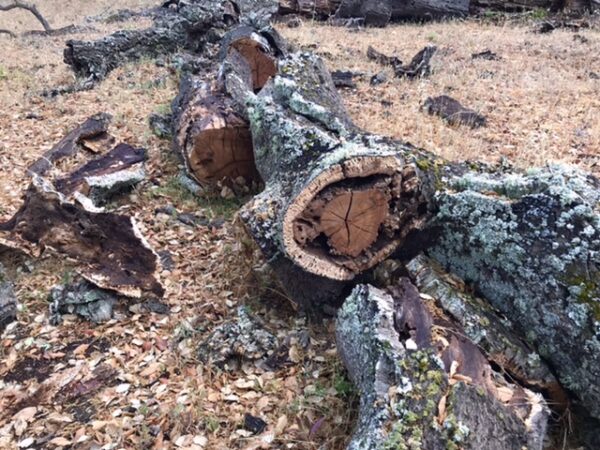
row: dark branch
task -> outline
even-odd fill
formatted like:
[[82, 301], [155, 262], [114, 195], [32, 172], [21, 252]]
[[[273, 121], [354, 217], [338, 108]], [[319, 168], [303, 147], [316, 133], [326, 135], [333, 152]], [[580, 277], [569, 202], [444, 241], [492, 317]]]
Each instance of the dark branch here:
[[0, 11], [9, 11], [15, 9], [24, 9], [30, 12], [35, 16], [42, 25], [45, 31], [48, 32], [52, 31], [52, 28], [47, 21], [39, 11], [35, 5], [24, 2], [20, 0], [13, 0], [12, 2], [6, 5], [0, 5]]

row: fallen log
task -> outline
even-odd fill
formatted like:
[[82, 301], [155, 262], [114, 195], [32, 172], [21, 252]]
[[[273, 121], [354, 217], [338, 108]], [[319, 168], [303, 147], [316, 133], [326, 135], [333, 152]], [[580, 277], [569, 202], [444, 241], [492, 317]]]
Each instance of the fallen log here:
[[159, 258], [144, 239], [132, 218], [112, 213], [90, 211], [77, 204], [66, 201], [64, 197], [40, 177], [34, 177], [32, 184], [26, 192], [24, 203], [10, 220], [0, 224], [0, 245], [19, 250], [35, 257], [40, 256], [48, 248], [59, 254], [77, 261], [77, 271], [84, 278], [102, 288], [112, 290], [126, 296], [139, 297], [145, 294], [162, 297], [164, 290], [157, 278]]
[[152, 27], [141, 30], [130, 30], [120, 31], [96, 41], [68, 40], [64, 52], [64, 62], [70, 65], [78, 76], [99, 80], [103, 79], [110, 71], [127, 62], [138, 60], [145, 56], [154, 57], [166, 54], [173, 54], [183, 49], [196, 53], [202, 52], [207, 43], [215, 40], [215, 36], [238, 21], [238, 13], [235, 4], [227, 0], [219, 0], [197, 1], [187, 2], [173, 2], [173, 8], [165, 7], [163, 14], [158, 14]]
[[[316, 276], [310, 281], [314, 284], [318, 278], [332, 280], [350, 280], [387, 257], [410, 232], [422, 224], [424, 199], [419, 189], [414, 168], [404, 159], [420, 152], [412, 147], [399, 145], [378, 137], [361, 134], [348, 117], [329, 74], [320, 59], [308, 54], [296, 54], [280, 60], [278, 73], [257, 96], [248, 91], [248, 113], [252, 134], [256, 166], [266, 184], [266, 189], [242, 209], [241, 217], [251, 235], [273, 267], [286, 282], [285, 287], [292, 298], [306, 305], [310, 304], [310, 297], [303, 299], [304, 294], [293, 292], [293, 287], [306, 285], [294, 270], [293, 276], [285, 273], [293, 265]], [[313, 289], [311, 295], [331, 294], [330, 288]], [[285, 258], [293, 264], [284, 264]]]
[[398, 285], [385, 292], [367, 285], [358, 285], [346, 300], [336, 319], [336, 340], [339, 353], [351, 379], [360, 391], [360, 406], [357, 426], [347, 450], [382, 450], [392, 448], [416, 448], [423, 449], [456, 448], [502, 450], [527, 448], [532, 450], [543, 448], [549, 411], [542, 396], [514, 383], [507, 382], [502, 373], [494, 371], [485, 357], [471, 341], [464, 337], [464, 332], [457, 324], [438, 314], [435, 308], [421, 300], [418, 290], [405, 278]]
[[394, 0], [279, 0], [279, 15], [298, 14], [317, 19], [327, 19], [334, 16], [334, 23], [342, 19], [361, 19], [365, 25], [381, 27], [385, 26], [391, 21], [440, 19], [450, 17], [462, 17], [487, 11], [521, 12], [539, 9], [547, 9], [555, 12], [563, 10], [571, 12], [582, 12], [591, 10], [594, 2], [589, 0], [461, 0], [457, 1], [447, 0], [418, 0], [414, 1]]
[[214, 185], [218, 182], [229, 184], [241, 177], [247, 185], [260, 182], [260, 176], [255, 166], [251, 135], [243, 99], [245, 91], [258, 92], [276, 72], [275, 61], [285, 50], [277, 45], [281, 39], [274, 29], [266, 29], [259, 31], [247, 26], [241, 26], [224, 35], [219, 56], [222, 64], [217, 81], [211, 84], [192, 77], [185, 78], [181, 83], [179, 93], [173, 104], [174, 147], [181, 156], [190, 175], [201, 185]]
[[279, 59], [278, 72], [257, 95], [248, 88], [244, 97], [252, 135], [256, 166], [267, 187], [241, 210], [239, 217], [277, 275], [289, 297], [307, 308], [318, 308], [321, 303], [335, 301], [349, 284], [395, 251], [407, 259], [423, 251], [472, 285], [485, 299], [513, 321], [514, 331], [548, 361], [562, 385], [576, 395], [595, 417], [600, 417], [600, 390], [594, 380], [600, 379], [600, 338], [596, 330], [600, 300], [600, 180], [573, 168], [559, 166], [521, 172], [471, 163], [449, 163], [411, 145], [362, 132], [349, 119], [327, 70], [315, 55], [300, 53]]

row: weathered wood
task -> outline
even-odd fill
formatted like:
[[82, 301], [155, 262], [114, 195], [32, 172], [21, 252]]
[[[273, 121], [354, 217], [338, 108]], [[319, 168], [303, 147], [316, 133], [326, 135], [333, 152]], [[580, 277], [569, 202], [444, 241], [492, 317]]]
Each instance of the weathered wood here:
[[220, 181], [229, 184], [241, 176], [248, 185], [260, 181], [260, 176], [255, 166], [251, 135], [243, 96], [245, 92], [258, 92], [276, 72], [276, 58], [286, 50], [278, 45], [281, 39], [275, 30], [268, 28], [260, 31], [248, 26], [241, 26], [227, 33], [223, 38], [218, 58], [222, 63], [217, 82], [210, 84], [193, 77], [184, 78], [180, 86], [179, 94], [173, 105], [174, 143], [175, 148], [182, 157], [188, 171], [198, 183], [205, 185], [213, 185]]
[[[343, 285], [396, 251], [407, 256], [423, 251], [451, 272], [468, 281], [494, 307], [513, 321], [513, 331], [546, 359], [562, 385], [576, 396], [595, 417], [600, 417], [600, 390], [595, 380], [600, 379], [600, 336], [597, 331], [600, 296], [600, 180], [576, 169], [558, 166], [524, 172], [472, 163], [450, 163], [404, 143], [360, 132], [349, 120], [328, 73], [316, 56], [300, 53], [279, 60], [279, 72], [256, 96], [249, 89], [245, 97], [252, 134], [256, 164], [267, 188], [242, 209], [240, 218], [293, 299], [312, 307], [325, 298], [319, 288], [325, 280], [336, 280]], [[373, 183], [387, 183], [388, 213], [375, 242], [355, 256], [364, 244], [354, 246], [331, 241], [321, 223], [318, 200], [333, 201], [326, 193], [369, 190]], [[303, 271], [312, 274], [313, 290], [305, 287], [297, 296], [290, 281]], [[338, 286], [326, 290], [331, 295], [344, 289]], [[286, 273], [294, 267], [293, 275]]]
[[43, 27], [46, 32], [50, 32], [54, 30], [52, 28], [44, 17], [39, 11], [35, 5], [19, 0], [13, 0], [7, 4], [0, 4], [0, 11], [9, 11], [15, 9], [23, 9], [29, 11], [40, 23]]
[[108, 139], [107, 129], [112, 118], [109, 114], [103, 113], [99, 113], [89, 118], [84, 122], [68, 134], [41, 157], [28, 167], [28, 173], [42, 176], [51, 168], [56, 161], [76, 154], [79, 148], [86, 140], [99, 139]]
[[465, 107], [456, 100], [446, 95], [435, 97], [428, 97], [424, 103], [423, 108], [429, 115], [437, 115], [453, 126], [466, 125], [472, 128], [480, 127], [486, 125], [486, 118], [474, 110]]
[[221, 92], [212, 90], [207, 84], [195, 89], [188, 102], [183, 107], [182, 113], [178, 118], [177, 125], [176, 146], [181, 153], [187, 169], [197, 182], [201, 184], [214, 184], [220, 181], [230, 182], [239, 177], [243, 177], [247, 183], [258, 180], [259, 176], [255, 167], [251, 136], [248, 123], [245, 119], [235, 112], [231, 99]]
[[486, 301], [471, 294], [463, 281], [447, 273], [434, 261], [420, 254], [406, 265], [409, 276], [422, 295], [432, 299], [439, 308], [443, 310], [447, 317], [459, 324], [463, 329], [464, 333], [485, 355], [488, 360], [492, 361], [519, 384], [544, 393], [552, 403], [553, 409], [564, 411], [568, 405], [568, 395], [561, 386], [549, 367], [533, 349], [511, 329], [512, 325], [510, 320], [500, 317], [497, 313]]
[[423, 166], [426, 171], [436, 171], [440, 174], [433, 203], [435, 211], [430, 226], [440, 233], [426, 252], [446, 269], [470, 283], [493, 306], [512, 321], [514, 331], [528, 342], [552, 367], [564, 387], [573, 392], [595, 417], [600, 418], [600, 386], [594, 381], [600, 379], [600, 336], [597, 329], [600, 318], [600, 180], [575, 168], [555, 166], [511, 174], [489, 168], [480, 172], [472, 170], [462, 174], [444, 174], [439, 165]]
[[[349, 280], [388, 256], [410, 231], [420, 226], [422, 197], [416, 182], [414, 169], [406, 165], [404, 158], [415, 149], [372, 136], [360, 134], [347, 115], [329, 74], [319, 59], [309, 54], [297, 54], [280, 60], [278, 73], [257, 96], [248, 93], [247, 101], [257, 167], [266, 184], [266, 189], [242, 210], [241, 216], [251, 235], [265, 254], [267, 260], [277, 260], [280, 267], [273, 268], [281, 274], [287, 267], [281, 266], [281, 259], [288, 259], [298, 267], [315, 275], [335, 280]], [[335, 236], [335, 215], [341, 226], [339, 237]], [[359, 239], [360, 243], [343, 244], [348, 241], [348, 228], [351, 237]], [[374, 215], [361, 217], [369, 221], [367, 229], [360, 220], [362, 212]], [[349, 205], [354, 196], [358, 201]], [[328, 235], [328, 242], [321, 240]]]
[[11, 283], [8, 279], [5, 272], [4, 267], [0, 263], [0, 334], [3, 332], [7, 325], [16, 320], [17, 306], [17, 300]]
[[388, 65], [392, 67], [396, 76], [402, 78], [402, 77], [413, 78], [430, 76], [431, 71], [430, 62], [434, 54], [437, 50], [437, 46], [428, 45], [421, 50], [414, 56], [409, 64], [403, 65], [402, 61], [397, 56], [388, 56], [376, 50], [371, 46], [368, 47], [367, 54], [368, 59], [375, 61], [383, 65]]
[[438, 449], [443, 448], [485, 449], [543, 449], [549, 411], [542, 396], [516, 384], [507, 382], [502, 373], [495, 371], [475, 345], [465, 337], [462, 328], [442, 315], [431, 305], [422, 301], [416, 288], [405, 278], [388, 293], [364, 284], [357, 286], [346, 300], [339, 312], [336, 323], [336, 339], [338, 350], [351, 378], [361, 395], [358, 424], [347, 450], [382, 450], [392, 448]]
[[87, 196], [98, 206], [104, 203], [113, 195], [129, 188], [142, 181], [145, 177], [144, 161], [148, 158], [145, 148], [135, 148], [123, 142], [106, 154], [81, 166], [66, 176], [58, 179], [53, 183], [57, 190], [68, 197], [77, 192]]
[[59, 254], [77, 261], [76, 270], [86, 279], [102, 288], [113, 290], [127, 296], [138, 297], [144, 294], [162, 296], [164, 290], [157, 278], [159, 259], [143, 237], [132, 218], [112, 213], [90, 211], [74, 203], [67, 202], [62, 195], [40, 177], [34, 177], [33, 182], [25, 194], [25, 202], [10, 220], [0, 224], [0, 245], [17, 249], [35, 257], [40, 256], [45, 249], [50, 249]]
[[96, 41], [68, 40], [64, 55], [64, 62], [71, 66], [77, 75], [96, 80], [101, 80], [113, 69], [127, 62], [137, 60], [145, 56], [154, 57], [165, 54], [171, 54], [183, 49], [198, 53], [203, 51], [204, 45], [216, 36], [212, 31], [224, 30], [238, 21], [238, 13], [233, 3], [228, 0], [210, 0], [206, 1], [176, 2], [173, 8], [165, 7], [163, 14], [157, 16], [152, 27], [142, 30], [130, 30], [120, 31]]

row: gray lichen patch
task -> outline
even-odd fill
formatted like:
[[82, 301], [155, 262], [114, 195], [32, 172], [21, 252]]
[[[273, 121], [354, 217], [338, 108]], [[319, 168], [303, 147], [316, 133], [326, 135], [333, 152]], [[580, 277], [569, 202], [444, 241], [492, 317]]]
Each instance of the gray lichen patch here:
[[[401, 324], [407, 310], [420, 307], [408, 300], [412, 290], [404, 285], [404, 300], [367, 285], [359, 285], [352, 292], [338, 313], [336, 324], [336, 338], [338, 350], [352, 380], [361, 395], [358, 422], [348, 450], [467, 449], [542, 449], [548, 412], [541, 397], [517, 386], [507, 385], [500, 375], [493, 381], [508, 390], [513, 397], [524, 395], [531, 401], [532, 408], [525, 408], [524, 414], [495, 398], [497, 388], [486, 386], [492, 379], [480, 381], [459, 373], [479, 373], [480, 369], [469, 372], [470, 362], [459, 358], [448, 365], [443, 354], [438, 354], [437, 346], [417, 345], [426, 341], [402, 334]], [[537, 423], [535, 428], [527, 425], [528, 421]]]
[[277, 347], [277, 340], [275, 336], [264, 328], [262, 324], [255, 318], [251, 316], [245, 307], [239, 307], [237, 318], [216, 327], [200, 345], [198, 349], [198, 357], [205, 362], [226, 370], [238, 370], [243, 363], [260, 363], [273, 353]]
[[4, 331], [5, 327], [16, 319], [17, 307], [17, 300], [13, 288], [12, 283], [8, 280], [3, 267], [0, 263], [0, 334]]
[[51, 289], [48, 299], [50, 303], [49, 310], [50, 324], [57, 325], [62, 322], [62, 315], [67, 314], [74, 314], [96, 323], [106, 322], [112, 318], [113, 307], [117, 300], [116, 294], [97, 287], [87, 281], [83, 280], [78, 282], [55, 286]]
[[434, 223], [440, 226], [441, 235], [428, 254], [449, 270], [469, 282], [497, 309], [513, 319], [514, 328], [551, 364], [563, 385], [574, 392], [595, 417], [600, 417], [600, 387], [597, 382], [600, 377], [600, 184], [598, 180], [574, 168], [554, 166], [515, 175], [481, 173], [459, 176], [445, 180], [451, 189], [439, 191], [436, 196], [437, 213]]

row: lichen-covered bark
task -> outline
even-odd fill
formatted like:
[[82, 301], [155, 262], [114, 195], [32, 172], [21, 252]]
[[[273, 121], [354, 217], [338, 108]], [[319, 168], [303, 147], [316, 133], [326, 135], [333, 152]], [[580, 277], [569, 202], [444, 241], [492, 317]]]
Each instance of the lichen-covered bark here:
[[[542, 449], [548, 412], [541, 397], [525, 389], [506, 383], [501, 376], [495, 376], [477, 349], [466, 341], [453, 349], [468, 349], [468, 358], [460, 361], [437, 354], [441, 343], [439, 330], [436, 335], [437, 343], [432, 345], [432, 319], [427, 309], [420, 303], [417, 290], [405, 281], [400, 284], [400, 293], [394, 296], [367, 285], [357, 285], [340, 310], [336, 323], [336, 340], [341, 357], [361, 396], [358, 423], [348, 450], [435, 449]], [[498, 400], [496, 390], [508, 389], [512, 396], [523, 396], [527, 404], [524, 411]], [[460, 330], [456, 329], [456, 334], [444, 338], [456, 340]], [[479, 379], [475, 376], [483, 371], [489, 375]], [[474, 372], [469, 367], [473, 361], [478, 361]]]
[[427, 253], [446, 269], [472, 284], [487, 301], [510, 320], [514, 331], [526, 340], [549, 363], [564, 387], [573, 392], [595, 417], [600, 417], [600, 280], [600, 181], [574, 168], [553, 166], [514, 174], [476, 172], [440, 179], [444, 186], [435, 196], [436, 212], [432, 223], [441, 233]]
[[113, 69], [127, 62], [138, 60], [143, 57], [155, 57], [160, 55], [176, 53], [182, 49], [200, 53], [208, 42], [217, 42], [227, 28], [238, 21], [238, 13], [233, 3], [228, 0], [209, 0], [205, 1], [177, 2], [172, 9], [166, 7], [163, 14], [158, 14], [152, 27], [141, 30], [123, 30], [96, 41], [68, 40], [64, 55], [64, 62], [71, 66], [77, 75], [100, 81]]
[[5, 327], [16, 319], [17, 305], [17, 300], [11, 283], [7, 278], [4, 268], [0, 263], [0, 334], [4, 331]]
[[421, 293], [430, 296], [446, 314], [461, 325], [470, 340], [485, 352], [487, 358], [493, 361], [511, 376], [522, 384], [548, 393], [556, 405], [565, 401], [566, 395], [548, 366], [533, 349], [513, 332], [511, 319], [499, 316], [485, 300], [469, 294], [463, 281], [447, 273], [435, 262], [423, 255], [419, 255], [406, 265], [409, 275]]
[[96, 323], [100, 323], [110, 320], [112, 316], [113, 307], [117, 300], [116, 295], [108, 290], [100, 289], [87, 281], [83, 280], [78, 282], [55, 286], [51, 290], [48, 297], [49, 304], [49, 319], [51, 324], [58, 325], [62, 322], [62, 314], [75, 314], [81, 317]]
[[[334, 262], [329, 272], [319, 266], [328, 256], [315, 257], [294, 252], [294, 244], [286, 235], [286, 227], [290, 226], [298, 199], [306, 197], [306, 203], [328, 184], [345, 179], [352, 183], [380, 174], [394, 175], [412, 167], [416, 171], [415, 159], [430, 157], [414, 147], [379, 137], [361, 133], [350, 121], [328, 72], [319, 58], [309, 54], [296, 53], [280, 60], [277, 74], [258, 95], [247, 93], [246, 101], [253, 140], [256, 165], [266, 185], [265, 191], [243, 208], [240, 216], [269, 262], [287, 259], [296, 266], [319, 277], [341, 280], [348, 280], [390, 253], [405, 234], [392, 237], [377, 248], [380, 254], [365, 253], [353, 260], [354, 267], [344, 267], [342, 263]], [[419, 227], [423, 218], [420, 209], [422, 198], [419, 183], [409, 186], [415, 179], [407, 172], [403, 178], [402, 190], [410, 201], [412, 214], [406, 213], [403, 234]], [[424, 174], [423, 179], [432, 178], [429, 174]], [[275, 270], [280, 269], [272, 263]], [[321, 297], [315, 289], [314, 294]]]

